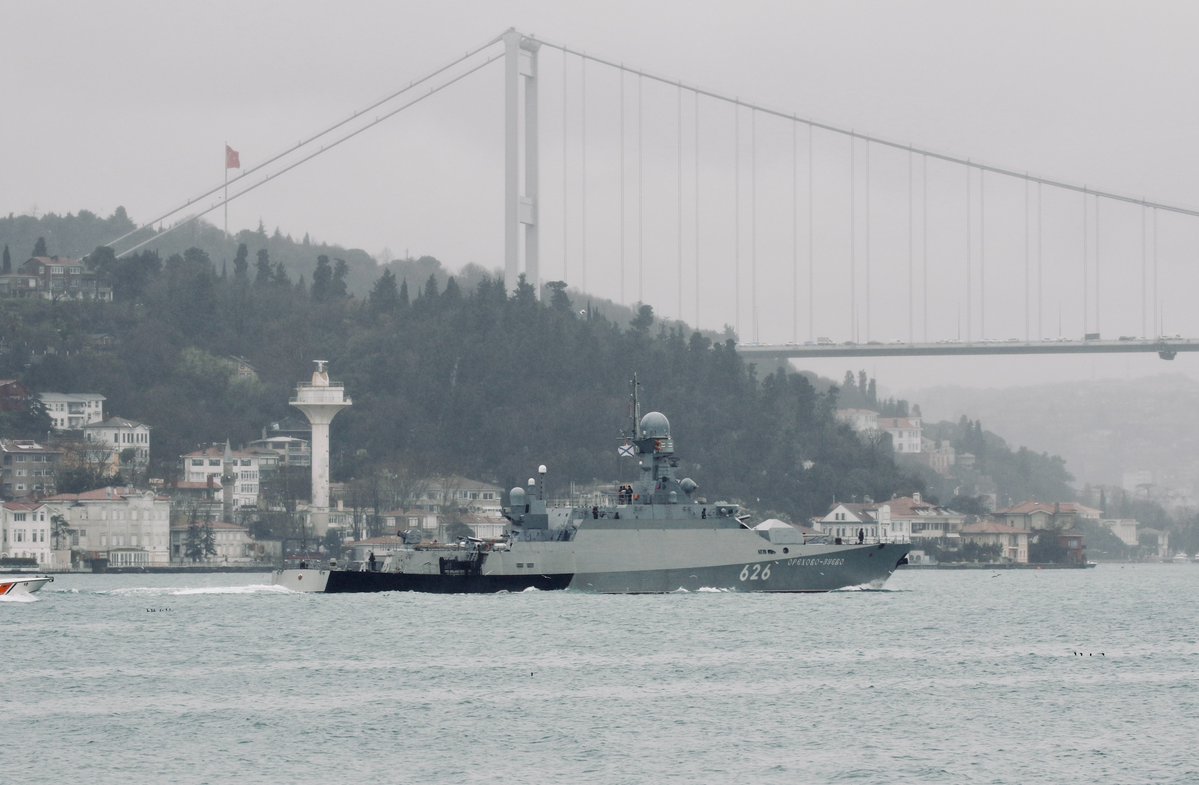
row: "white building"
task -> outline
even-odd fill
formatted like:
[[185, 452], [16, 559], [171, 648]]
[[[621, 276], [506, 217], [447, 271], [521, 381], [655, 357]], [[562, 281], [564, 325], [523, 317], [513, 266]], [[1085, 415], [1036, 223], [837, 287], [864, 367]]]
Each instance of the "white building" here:
[[1100, 523], [1107, 528], [1126, 545], [1134, 547], [1139, 545], [1138, 534], [1138, 521], [1135, 519], [1101, 519]]
[[93, 393], [67, 393], [43, 392], [38, 394], [51, 419], [55, 430], [77, 430], [88, 424], [104, 420], [103, 408], [105, 396]]
[[922, 430], [921, 418], [917, 417], [885, 418], [879, 417], [878, 422], [878, 428], [891, 435], [894, 452], [902, 454], [917, 454], [921, 452]]
[[46, 569], [55, 566], [53, 558], [52, 517], [59, 512], [59, 508], [40, 502], [6, 502], [0, 509], [0, 558], [31, 558], [36, 560], [39, 568]]
[[[241, 450], [231, 450], [232, 469], [236, 478], [234, 489], [234, 508], [257, 506], [262, 473], [276, 469], [280, 462], [280, 456], [273, 451]], [[213, 487], [220, 488], [226, 445], [215, 445], [206, 449], [192, 452], [181, 456], [184, 483], [207, 484], [211, 475]]]
[[907, 542], [911, 536], [907, 521], [893, 520], [890, 503], [870, 503], [844, 503], [834, 504], [831, 510], [824, 516], [813, 521], [813, 528], [817, 531], [845, 541], [856, 541], [860, 535], [865, 542]]
[[144, 424], [118, 417], [111, 417], [102, 421], [88, 424], [82, 428], [85, 441], [107, 447], [111, 454], [108, 459], [108, 465], [112, 467], [122, 467], [121, 453], [128, 449], [133, 449], [133, 465], [143, 467], [149, 463], [150, 437], [150, 427]]
[[943, 476], [949, 475], [949, 470], [956, 464], [956, 450], [948, 440], [934, 440], [922, 437], [920, 459], [934, 471]]
[[270, 451], [276, 453], [279, 457], [278, 466], [291, 466], [310, 467], [312, 458], [310, 445], [308, 441], [299, 438], [288, 436], [274, 436], [252, 441], [247, 444], [248, 450], [258, 453]]
[[840, 408], [835, 410], [835, 416], [838, 421], [848, 424], [856, 433], [867, 433], [879, 430], [879, 416], [877, 412], [869, 409], [849, 408]]
[[480, 515], [502, 518], [502, 489], [498, 486], [456, 475], [430, 479], [410, 500], [405, 500], [405, 507], [445, 513], [454, 510]]
[[83, 551], [89, 559], [106, 558], [110, 567], [140, 567], [165, 565], [169, 563], [170, 527], [170, 500], [151, 491], [136, 490], [132, 488], [107, 487], [76, 494], [60, 494], [43, 500], [63, 509], [72, 529], [71, 546]]

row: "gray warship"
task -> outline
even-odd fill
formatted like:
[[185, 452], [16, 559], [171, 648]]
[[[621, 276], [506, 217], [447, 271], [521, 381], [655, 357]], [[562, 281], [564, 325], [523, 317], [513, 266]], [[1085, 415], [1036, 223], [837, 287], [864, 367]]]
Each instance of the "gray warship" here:
[[297, 591], [326, 593], [404, 591], [447, 593], [484, 593], [565, 589], [602, 593], [661, 593], [677, 591], [723, 590], [763, 592], [822, 592], [852, 587], [880, 587], [907, 556], [908, 543], [846, 543], [809, 538], [791, 525], [776, 520], [750, 527], [747, 516], [735, 502], [704, 502], [693, 479], [677, 477], [679, 466], [667, 417], [655, 410], [642, 416], [634, 380], [632, 430], [618, 449], [637, 460], [637, 478], [597, 504], [556, 504], [546, 499], [545, 466], [526, 488], [512, 488], [504, 515], [508, 522], [505, 537], [497, 543], [470, 537], [448, 544], [422, 544], [417, 537], [372, 562], [325, 568], [281, 569], [273, 574], [273, 584]]

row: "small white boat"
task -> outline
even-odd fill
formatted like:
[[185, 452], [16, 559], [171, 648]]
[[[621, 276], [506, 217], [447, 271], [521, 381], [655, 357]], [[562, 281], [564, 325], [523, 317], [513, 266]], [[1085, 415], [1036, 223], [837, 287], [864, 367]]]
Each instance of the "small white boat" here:
[[53, 576], [43, 575], [10, 575], [0, 575], [0, 596], [24, 594], [32, 594], [42, 589], [45, 584], [54, 581]]

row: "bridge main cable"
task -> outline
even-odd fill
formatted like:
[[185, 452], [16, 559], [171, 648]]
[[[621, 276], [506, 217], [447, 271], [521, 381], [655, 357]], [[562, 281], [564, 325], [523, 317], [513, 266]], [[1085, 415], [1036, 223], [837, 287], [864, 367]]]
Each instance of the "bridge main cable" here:
[[399, 107], [377, 117], [369, 123], [337, 139], [276, 172], [269, 174], [263, 179], [226, 198], [220, 199], [207, 208], [175, 223], [166, 229], [156, 233], [151, 237], [117, 254], [118, 259], [180, 228], [262, 186], [281, 175], [332, 149], [401, 112], [449, 87], [503, 57], [503, 52], [490, 57], [446, 82], [413, 99]]
[[780, 110], [752, 103], [676, 79], [661, 76], [560, 44], [532, 36], [524, 36], [542, 45], [623, 71], [669, 86], [678, 87], [712, 99], [758, 111], [771, 116], [898, 150], [918, 153], [929, 158], [1061, 189], [1193, 217], [1199, 217], [1199, 209], [1189, 208], [1108, 191], [1103, 191], [1087, 186], [1035, 175], [1006, 167], [982, 163], [974, 160], [901, 143], [815, 120]]
[[192, 206], [197, 202], [223, 189], [229, 184], [234, 184], [340, 128], [369, 112], [399, 97], [491, 47], [502, 40], [502, 34], [468, 51], [463, 55], [418, 79], [363, 108], [354, 112], [348, 117], [302, 140], [295, 145], [274, 155], [256, 166], [247, 169], [226, 183], [222, 183], [124, 234], [106, 245], [112, 246], [143, 230]]

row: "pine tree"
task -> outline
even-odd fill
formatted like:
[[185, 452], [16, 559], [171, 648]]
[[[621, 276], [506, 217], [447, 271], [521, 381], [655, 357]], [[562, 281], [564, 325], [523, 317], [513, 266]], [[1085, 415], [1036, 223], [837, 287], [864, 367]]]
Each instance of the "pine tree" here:
[[204, 553], [204, 549], [201, 530], [193, 514], [188, 524], [184, 549], [185, 551], [184, 556], [194, 562], [196, 562], [203, 558]]
[[317, 256], [317, 263], [314, 271], [310, 293], [313, 300], [317, 302], [324, 302], [330, 299], [332, 294], [332, 283], [333, 273], [328, 255], [321, 255]]
[[263, 248], [258, 250], [257, 255], [256, 275], [253, 283], [257, 286], [263, 286], [270, 282], [272, 275], [272, 267], [267, 249]]
[[333, 271], [333, 275], [331, 284], [332, 296], [336, 299], [343, 299], [348, 297], [348, 288], [346, 279], [348, 274], [348, 263], [343, 259], [336, 257]]
[[12, 272], [10, 248], [6, 243], [3, 248], [3, 253], [2, 268], [0, 268], [4, 274], [8, 274]]
[[368, 297], [368, 306], [373, 313], [385, 313], [392, 312], [398, 307], [399, 299], [395, 276], [389, 269], [385, 269], [373, 287]]
[[205, 557], [215, 556], [217, 552], [215, 544], [215, 534], [210, 521], [206, 521], [203, 531], [203, 542], [202, 540], [203, 553]]
[[48, 255], [46, 242], [44, 237], [39, 236], [35, 243], [32, 254], [33, 257], [43, 257]]
[[234, 280], [240, 283], [244, 283], [248, 281], [248, 250], [245, 243], [239, 243], [234, 260]]

